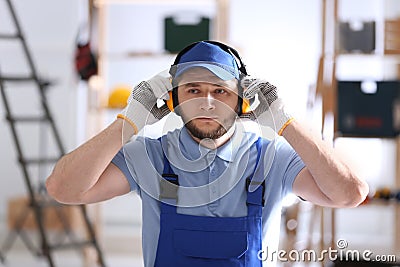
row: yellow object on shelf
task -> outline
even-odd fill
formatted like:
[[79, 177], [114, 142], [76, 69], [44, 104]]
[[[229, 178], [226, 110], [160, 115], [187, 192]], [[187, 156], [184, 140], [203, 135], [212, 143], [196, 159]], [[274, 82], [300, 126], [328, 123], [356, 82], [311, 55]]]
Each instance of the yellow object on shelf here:
[[119, 85], [114, 87], [114, 88], [111, 92], [108, 98], [108, 108], [123, 108], [127, 105], [127, 101], [132, 89], [131, 90], [131, 86], [127, 85]]

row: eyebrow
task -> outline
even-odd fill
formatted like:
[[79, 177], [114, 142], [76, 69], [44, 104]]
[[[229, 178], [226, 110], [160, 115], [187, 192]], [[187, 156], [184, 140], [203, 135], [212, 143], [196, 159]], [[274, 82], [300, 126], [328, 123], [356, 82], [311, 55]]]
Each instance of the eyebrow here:
[[197, 87], [201, 86], [197, 83], [186, 83], [181, 86], [183, 86], [187, 88], [188, 87]]
[[[185, 88], [190, 87], [198, 87], [201, 85], [198, 83], [192, 82], [194, 83], [186, 83], [180, 86], [184, 86]], [[223, 83], [217, 84], [219, 83], [209, 83], [212, 85], [216, 87], [222, 87], [230, 89], [229, 86]]]

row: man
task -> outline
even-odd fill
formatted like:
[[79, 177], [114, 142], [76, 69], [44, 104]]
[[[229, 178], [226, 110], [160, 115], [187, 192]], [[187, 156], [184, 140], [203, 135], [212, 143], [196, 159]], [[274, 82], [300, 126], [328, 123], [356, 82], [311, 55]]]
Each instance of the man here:
[[[279, 222], [282, 198], [291, 192], [304, 199], [319, 205], [334, 207], [354, 207], [363, 201], [368, 191], [367, 184], [354, 175], [350, 169], [334, 155], [333, 151], [318, 138], [314, 137], [286, 112], [282, 100], [278, 97], [277, 88], [263, 80], [250, 78], [238, 54], [233, 48], [217, 42], [205, 41], [190, 45], [179, 53], [169, 72], [171, 77], [156, 76], [134, 88], [126, 108], [111, 125], [86, 143], [59, 160], [47, 182], [48, 192], [58, 201], [66, 203], [93, 203], [136, 191], [142, 199], [143, 219], [143, 245], [145, 266], [262, 266], [256, 254], [267, 246], [276, 248], [277, 240], [273, 237], [274, 231], [279, 231]], [[185, 125], [156, 139], [138, 136], [145, 125], [153, 124], [171, 111], [180, 116]], [[279, 137], [269, 140], [258, 136], [265, 132], [265, 126], [274, 129]], [[251, 120], [262, 126], [258, 133], [247, 131], [245, 122]], [[256, 106], [258, 101], [258, 105], [253, 111], [248, 110], [251, 102]], [[167, 104], [161, 106], [156, 102], [162, 98]], [[133, 136], [134, 140], [125, 144]]]

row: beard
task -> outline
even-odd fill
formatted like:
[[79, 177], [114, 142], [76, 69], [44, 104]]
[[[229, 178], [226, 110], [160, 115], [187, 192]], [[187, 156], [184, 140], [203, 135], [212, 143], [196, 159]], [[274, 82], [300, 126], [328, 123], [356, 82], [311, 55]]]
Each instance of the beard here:
[[[214, 129], [203, 130], [196, 126], [194, 120], [192, 119], [187, 119], [185, 115], [180, 111], [179, 112], [182, 119], [185, 125], [185, 126], [192, 135], [197, 138], [201, 140], [204, 139], [210, 139], [215, 140], [223, 136], [234, 124], [238, 113], [239, 107], [239, 101], [234, 110], [235, 110], [235, 115], [233, 115], [223, 120], [222, 123], [218, 122], [218, 126], [217, 128], [213, 130]], [[176, 109], [180, 109], [179, 105]]]
[[214, 140], [219, 138], [226, 134], [228, 130], [232, 127], [235, 121], [236, 117], [237, 116], [224, 120], [223, 126], [222, 124], [218, 122], [218, 124], [217, 128], [213, 129], [211, 129], [203, 130], [196, 126], [194, 120], [191, 120], [185, 123], [186, 127], [193, 136], [200, 139], [212, 139]]

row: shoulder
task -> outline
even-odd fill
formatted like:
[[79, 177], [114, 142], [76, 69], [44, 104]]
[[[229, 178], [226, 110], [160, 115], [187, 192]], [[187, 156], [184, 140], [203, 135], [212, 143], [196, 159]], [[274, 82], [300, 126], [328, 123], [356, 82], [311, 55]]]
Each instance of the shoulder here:
[[293, 166], [297, 165], [302, 164], [301, 158], [299, 156], [291, 146], [284, 138], [279, 136], [271, 140], [263, 138], [261, 140], [262, 145], [261, 154], [261, 160], [264, 164], [264, 167], [270, 170], [269, 174], [275, 176], [281, 176], [285, 173]]
[[168, 142], [173, 142], [178, 140], [179, 138], [179, 132], [180, 132], [177, 128], [176, 130], [169, 132], [168, 132], [162, 136], [157, 138], [140, 135], [136, 136], [131, 139], [131, 142], [128, 143], [123, 147], [129, 151], [135, 150], [142, 150], [144, 149], [152, 151], [160, 151], [161, 148], [162, 150], [162, 144], [161, 140], [168, 140]]
[[286, 139], [280, 136], [277, 136], [273, 138], [265, 138], [253, 133], [249, 133], [248, 135], [248, 139], [253, 146], [260, 147], [262, 150], [277, 153], [283, 153], [294, 152], [293, 148], [290, 145], [286, 140]]
[[131, 139], [131, 141], [124, 145], [122, 149], [124, 153], [124, 154], [128, 154], [135, 153], [133, 154], [142, 153], [145, 151], [151, 151], [158, 150], [158, 148], [162, 146], [160, 146], [160, 141], [157, 139], [141, 136], [135, 136], [135, 137]]

